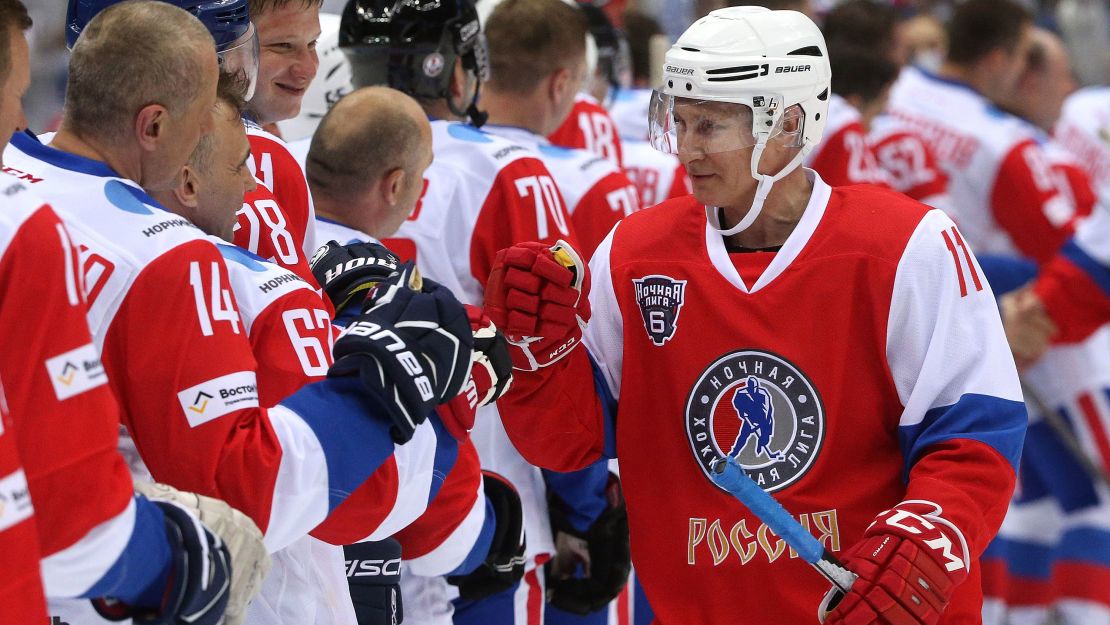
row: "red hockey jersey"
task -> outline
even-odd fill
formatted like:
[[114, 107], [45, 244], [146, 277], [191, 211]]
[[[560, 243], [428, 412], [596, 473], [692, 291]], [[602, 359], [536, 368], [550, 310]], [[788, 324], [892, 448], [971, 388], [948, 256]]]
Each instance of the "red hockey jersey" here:
[[[26, 556], [33, 555], [32, 582], [37, 587], [40, 570], [45, 591], [53, 598], [88, 596], [90, 591], [111, 589], [119, 596], [138, 592], [162, 577], [170, 554], [161, 513], [148, 500], [134, 497], [130, 472], [118, 451], [119, 411], [87, 326], [84, 295], [76, 250], [57, 215], [13, 178], [2, 175], [5, 206], [0, 213], [0, 460], [0, 539], [5, 543], [5, 559], [3, 622], [36, 622], [22, 617], [30, 601], [41, 612], [43, 590], [31, 588], [27, 572], [18, 565]], [[24, 595], [13, 599], [5, 593], [14, 586], [24, 586]], [[30, 520], [32, 498], [39, 532], [36, 540]], [[11, 468], [15, 452], [25, 472]], [[15, 545], [6, 541], [21, 536]]]
[[889, 182], [884, 171], [879, 165], [866, 136], [866, 130], [862, 127], [860, 113], [840, 96], [833, 94], [829, 100], [829, 110], [823, 139], [807, 157], [807, 166], [815, 170], [829, 185], [838, 186], [864, 183], [889, 186]]
[[585, 150], [565, 148], [551, 144], [541, 136], [523, 128], [490, 124], [485, 127], [490, 133], [528, 148], [546, 165], [566, 202], [567, 212], [571, 219], [577, 241], [576, 249], [587, 259], [616, 222], [640, 209], [639, 196], [636, 188], [622, 171], [605, 159]]
[[[225, 258], [189, 221], [167, 212], [132, 182], [120, 178], [106, 165], [50, 148], [20, 133], [5, 152], [5, 163], [38, 181], [31, 186], [57, 206], [81, 249], [89, 303], [89, 324], [122, 409], [122, 418], [153, 477], [182, 489], [220, 497], [251, 516], [263, 530], [269, 548], [275, 551], [328, 520], [326, 540], [340, 545], [362, 539], [376, 530], [390, 530], [387, 521], [400, 509], [411, 520], [427, 505], [436, 461], [455, 456], [456, 442], [441, 429], [426, 422], [408, 444], [396, 447], [388, 433], [388, 423], [363, 402], [363, 389], [344, 386], [344, 380], [328, 379], [304, 387], [278, 405], [263, 408], [258, 399], [257, 366], [231, 289]], [[394, 462], [394, 452], [406, 459], [383, 485], [376, 470]], [[375, 492], [372, 504], [346, 501], [352, 493]]]
[[[525, 457], [554, 469], [571, 469], [615, 450], [627, 499], [634, 566], [662, 625], [697, 623], [760, 625], [815, 622], [817, 605], [829, 585], [742, 505], [708, 479], [709, 460], [732, 452], [752, 478], [775, 497], [833, 553], [853, 546], [876, 514], [908, 498], [934, 501], [966, 539], [975, 558], [1001, 523], [1012, 488], [1026, 417], [1015, 370], [990, 289], [958, 230], [945, 215], [886, 190], [868, 186], [830, 187], [814, 176], [814, 189], [805, 213], [779, 253], [730, 255], [720, 234], [707, 225], [704, 207], [688, 196], [626, 218], [598, 249], [591, 263], [593, 312], [583, 349], [538, 374], [520, 374], [500, 406], [506, 428]], [[969, 580], [959, 589], [942, 623], [978, 622], [981, 598], [976, 565]], [[762, 435], [752, 434], [750, 420], [758, 419]]]
[[576, 98], [570, 114], [560, 127], [547, 137], [553, 145], [570, 148], [583, 149], [604, 158], [619, 169], [624, 168], [622, 139], [617, 130], [616, 125], [609, 112], [588, 94], [580, 93]]
[[292, 271], [312, 284], [316, 284], [306, 261], [316, 250], [314, 210], [306, 179], [301, 167], [282, 140], [250, 122], [245, 122], [252, 155], [248, 163], [260, 184], [257, 189], [246, 195], [235, 226], [234, 244]]

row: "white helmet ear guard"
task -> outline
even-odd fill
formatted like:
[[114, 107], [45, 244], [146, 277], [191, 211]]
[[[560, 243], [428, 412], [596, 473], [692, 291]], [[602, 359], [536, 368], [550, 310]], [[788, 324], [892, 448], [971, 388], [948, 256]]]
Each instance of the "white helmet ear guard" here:
[[[794, 11], [774, 11], [761, 7], [744, 6], [716, 10], [694, 23], [666, 53], [662, 86], [654, 92], [649, 115], [649, 136], [655, 148], [674, 153], [715, 153], [752, 147], [751, 174], [759, 183], [753, 205], [741, 223], [721, 232], [732, 235], [754, 223], [773, 184], [801, 165], [805, 157], [821, 140], [827, 119], [831, 84], [831, 71], [824, 38], [817, 26], [804, 14]], [[801, 115], [801, 127], [793, 144], [801, 151], [777, 174], [759, 174], [759, 162], [768, 141], [781, 133], [786, 114]], [[734, 126], [746, 125], [749, 132], [736, 134]], [[735, 105], [731, 115], [724, 103]], [[689, 120], [697, 120], [702, 126], [691, 126]], [[716, 227], [715, 210], [709, 221]]]

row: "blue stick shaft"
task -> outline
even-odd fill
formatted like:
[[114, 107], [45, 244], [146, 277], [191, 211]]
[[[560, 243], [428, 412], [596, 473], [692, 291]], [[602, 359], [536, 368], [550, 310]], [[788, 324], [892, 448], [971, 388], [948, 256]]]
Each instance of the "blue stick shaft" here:
[[723, 471], [718, 468], [710, 473], [714, 482], [737, 498], [777, 535], [781, 538], [807, 562], [814, 564], [823, 557], [825, 550], [822, 544], [804, 528], [770, 495], [752, 481], [734, 460], [720, 461], [725, 465]]

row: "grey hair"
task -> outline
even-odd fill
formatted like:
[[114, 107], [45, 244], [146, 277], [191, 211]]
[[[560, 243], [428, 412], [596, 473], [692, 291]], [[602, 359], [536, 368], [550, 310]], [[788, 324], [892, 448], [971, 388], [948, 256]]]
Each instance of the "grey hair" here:
[[131, 134], [131, 126], [138, 111], [151, 104], [162, 104], [175, 118], [183, 115], [203, 83], [203, 66], [197, 62], [197, 51], [206, 50], [215, 56], [215, 41], [201, 22], [186, 11], [164, 2], [132, 0], [104, 9], [87, 25], [74, 46], [70, 60], [65, 105], [65, 123], [77, 132], [111, 141]]

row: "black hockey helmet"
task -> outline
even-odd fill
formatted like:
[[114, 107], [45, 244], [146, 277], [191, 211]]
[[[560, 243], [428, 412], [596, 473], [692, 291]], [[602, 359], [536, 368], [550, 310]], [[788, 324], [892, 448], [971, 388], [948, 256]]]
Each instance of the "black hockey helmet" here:
[[[475, 125], [481, 126], [488, 116], [476, 108], [481, 83], [489, 78], [489, 66], [487, 50], [474, 0], [349, 0], [341, 16], [339, 46], [350, 62], [353, 83], [356, 88], [375, 85], [387, 85], [419, 99], [444, 98], [453, 114], [469, 117]], [[460, 110], [452, 100], [449, 91], [452, 72], [456, 59], [461, 59], [463, 67], [476, 77], [478, 86], [467, 110]]]

